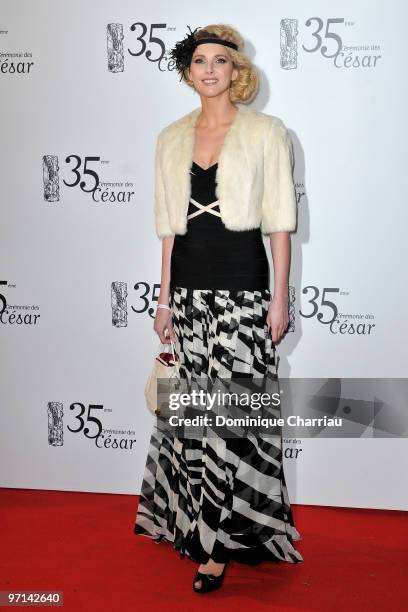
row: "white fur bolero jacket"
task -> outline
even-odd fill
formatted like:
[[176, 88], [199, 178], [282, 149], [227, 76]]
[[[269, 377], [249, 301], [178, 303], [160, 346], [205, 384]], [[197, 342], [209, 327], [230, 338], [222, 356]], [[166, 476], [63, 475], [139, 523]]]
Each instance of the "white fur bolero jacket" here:
[[[293, 148], [287, 129], [280, 118], [237, 104], [238, 111], [224, 139], [216, 170], [216, 192], [222, 221], [228, 229], [237, 231], [260, 227], [263, 234], [279, 231], [294, 231], [296, 224], [296, 196], [293, 180]], [[156, 233], [159, 238], [187, 232], [187, 212], [191, 193], [190, 172], [195, 142], [195, 125], [202, 108], [198, 107], [162, 129], [157, 138], [155, 161], [155, 217]]]

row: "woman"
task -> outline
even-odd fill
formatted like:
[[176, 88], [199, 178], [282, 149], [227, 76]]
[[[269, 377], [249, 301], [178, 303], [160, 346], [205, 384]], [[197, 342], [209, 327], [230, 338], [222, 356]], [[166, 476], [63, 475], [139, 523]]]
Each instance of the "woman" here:
[[[286, 128], [280, 119], [239, 105], [254, 99], [258, 85], [256, 69], [243, 51], [243, 39], [235, 29], [224, 25], [211, 25], [190, 33], [172, 49], [172, 56], [182, 79], [199, 93], [201, 106], [163, 129], [159, 135], [156, 149], [155, 210], [156, 232], [162, 243], [161, 286], [154, 328], [163, 343], [169, 335], [176, 344], [180, 362], [180, 376], [191, 381], [196, 377], [207, 377], [211, 380], [243, 377], [256, 378], [276, 370], [275, 347], [288, 326], [288, 281], [290, 246], [289, 232], [296, 226], [296, 202], [292, 174], [293, 162], [291, 144]], [[156, 426], [152, 435], [135, 525], [134, 533], [172, 542], [175, 548], [200, 564], [193, 582], [193, 590], [203, 593], [219, 588], [223, 582], [225, 566], [230, 558], [252, 564], [268, 559], [298, 563], [304, 559], [292, 544], [301, 537], [294, 524], [283, 472], [281, 436], [270, 439], [249, 437], [238, 439], [184, 439], [159, 433]], [[269, 288], [269, 266], [262, 235], [269, 235], [274, 268], [274, 291], [272, 300]]]

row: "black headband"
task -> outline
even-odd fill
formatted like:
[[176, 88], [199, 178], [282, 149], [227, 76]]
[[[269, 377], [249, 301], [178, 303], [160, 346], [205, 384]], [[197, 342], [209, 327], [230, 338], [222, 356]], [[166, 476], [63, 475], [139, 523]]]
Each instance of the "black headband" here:
[[209, 36], [204, 38], [196, 39], [194, 35], [199, 28], [197, 27], [192, 33], [190, 26], [187, 26], [190, 31], [185, 38], [177, 42], [170, 52], [170, 56], [175, 62], [177, 71], [181, 74], [180, 81], [182, 80], [183, 71], [190, 66], [193, 53], [196, 47], [201, 44], [208, 43], [216, 43], [238, 50], [238, 45], [233, 42], [213, 36]]
[[236, 50], [238, 50], [238, 46], [236, 43], [215, 37], [205, 37], [207, 38], [203, 38], [197, 39], [195, 47], [203, 43], [216, 43], [224, 45], [232, 48]]

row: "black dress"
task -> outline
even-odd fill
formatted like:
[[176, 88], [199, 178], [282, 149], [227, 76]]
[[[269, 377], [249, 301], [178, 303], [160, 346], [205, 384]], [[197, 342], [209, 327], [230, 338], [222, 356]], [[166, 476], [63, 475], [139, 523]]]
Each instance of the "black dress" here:
[[170, 288], [181, 287], [200, 289], [261, 290], [269, 289], [269, 264], [260, 228], [236, 231], [227, 229], [221, 219], [220, 210], [215, 191], [217, 163], [205, 170], [193, 161], [191, 168], [191, 195], [187, 215], [187, 233], [183, 235], [175, 234], [171, 259], [171, 277]]

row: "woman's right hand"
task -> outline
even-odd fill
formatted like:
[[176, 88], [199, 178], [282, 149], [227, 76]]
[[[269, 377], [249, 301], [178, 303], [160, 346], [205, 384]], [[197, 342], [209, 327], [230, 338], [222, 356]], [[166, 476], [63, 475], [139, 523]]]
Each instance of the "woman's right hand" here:
[[174, 343], [176, 340], [176, 338], [172, 322], [172, 314], [169, 310], [162, 308], [157, 308], [153, 329], [158, 335], [162, 343], [167, 344], [169, 337]]

